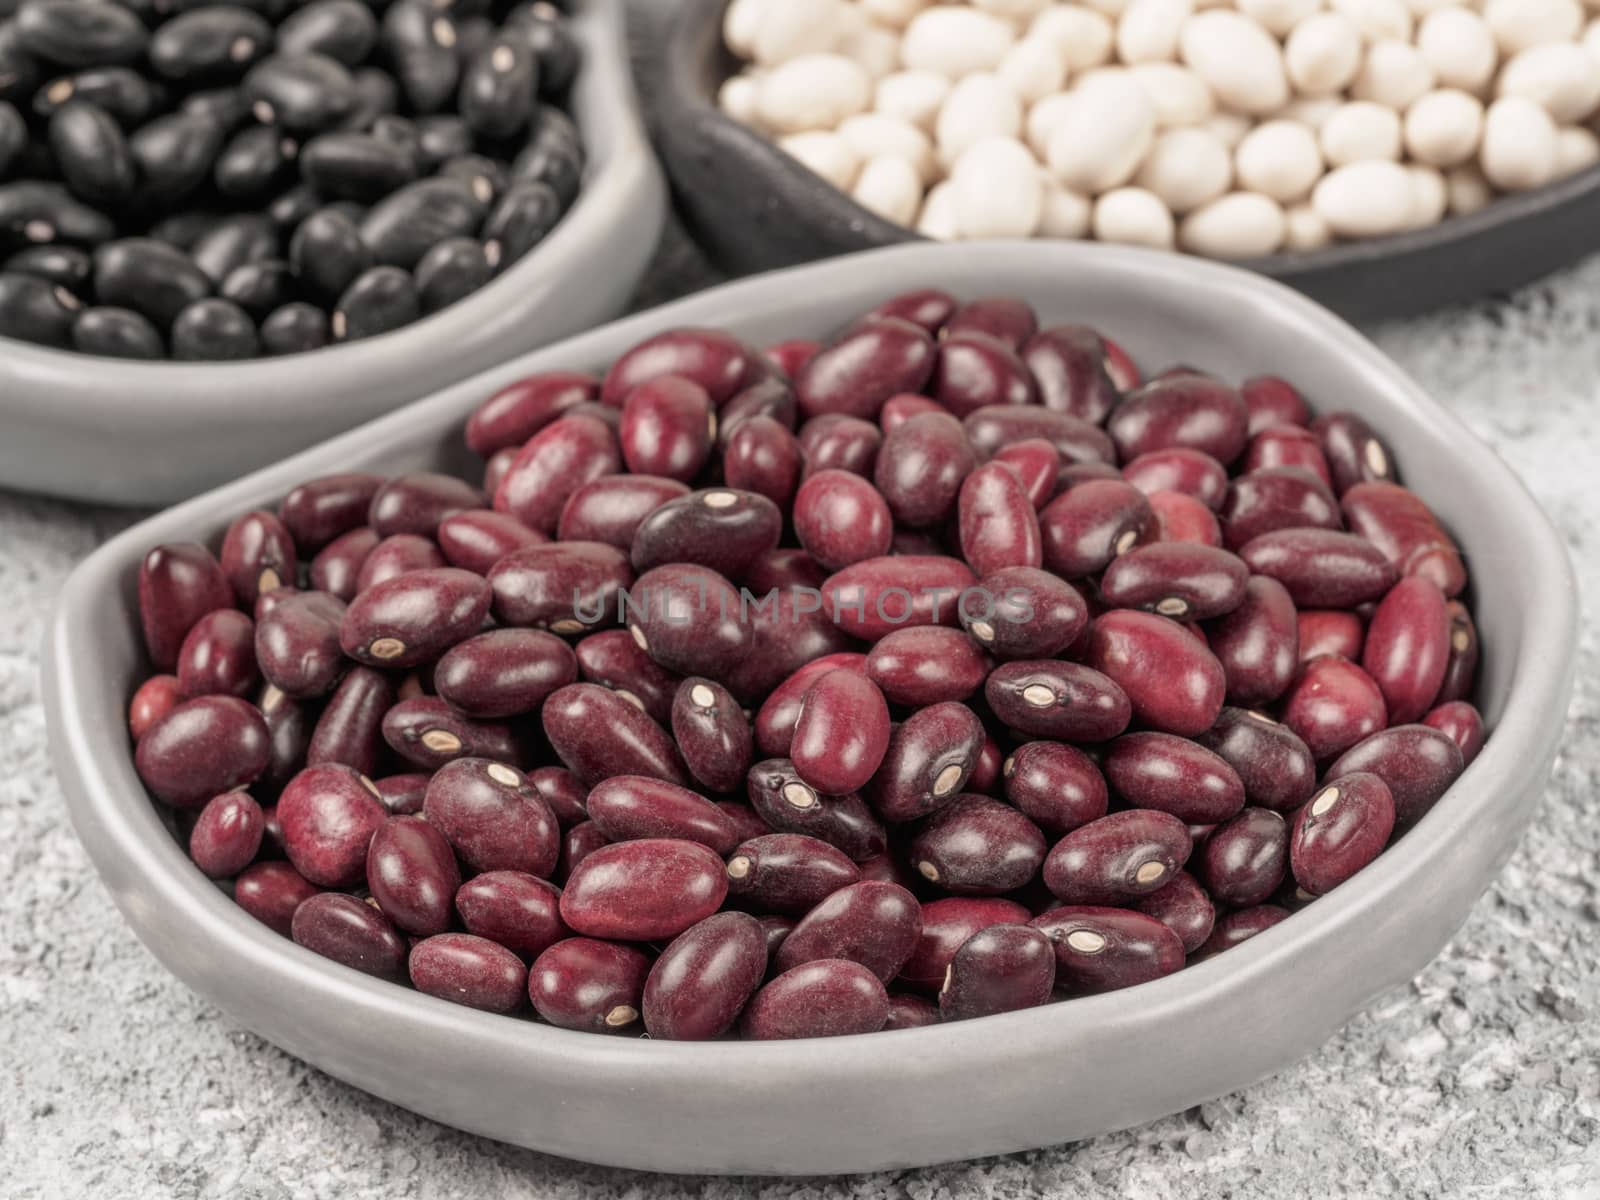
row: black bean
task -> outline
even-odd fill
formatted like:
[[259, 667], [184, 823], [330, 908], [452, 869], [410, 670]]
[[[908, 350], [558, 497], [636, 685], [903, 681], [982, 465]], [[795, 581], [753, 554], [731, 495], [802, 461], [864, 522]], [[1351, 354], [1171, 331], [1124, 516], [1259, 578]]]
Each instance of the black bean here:
[[532, 135], [513, 163], [512, 173], [517, 179], [546, 183], [557, 193], [564, 209], [570, 207], [579, 189], [584, 162], [584, 153], [575, 127], [565, 113], [547, 105], [541, 105]]
[[442, 238], [474, 234], [482, 222], [486, 210], [467, 183], [455, 179], [427, 179], [408, 185], [376, 204], [361, 225], [361, 236], [378, 263], [411, 269], [427, 251]]
[[531, 50], [513, 37], [502, 36], [480, 51], [464, 75], [458, 98], [461, 116], [475, 133], [493, 139], [509, 138], [525, 128], [534, 110], [537, 87], [535, 59]]
[[298, 153], [298, 144], [281, 130], [271, 126], [259, 125], [246, 128], [233, 136], [218, 156], [213, 173], [214, 186], [224, 195], [239, 200], [255, 200], [275, 191], [287, 175]]
[[280, 259], [270, 259], [245, 264], [232, 271], [221, 284], [218, 295], [237, 304], [258, 321], [272, 312], [295, 299], [297, 290], [294, 275], [288, 263]]
[[26, 124], [14, 105], [6, 101], [0, 101], [0, 177], [3, 177], [10, 166], [17, 158], [28, 143], [28, 132]]
[[130, 309], [106, 306], [86, 309], [77, 318], [71, 329], [72, 345], [79, 352], [115, 358], [154, 360], [165, 358], [165, 349], [160, 333], [147, 318]]
[[236, 304], [219, 298], [197, 300], [181, 311], [172, 325], [172, 358], [184, 361], [230, 361], [257, 357], [261, 350], [255, 326], [248, 314]]
[[144, 122], [163, 100], [162, 90], [129, 67], [106, 67], [91, 69], [58, 78], [44, 85], [34, 96], [33, 109], [40, 117], [49, 117], [71, 100], [86, 101], [106, 111], [125, 128], [135, 128]]
[[65, 187], [55, 183], [26, 180], [0, 185], [0, 238], [38, 244], [58, 241], [93, 246], [109, 240], [115, 233], [115, 226], [103, 213], [76, 200]]
[[[375, 119], [368, 131], [375, 137], [398, 147], [408, 154], [421, 171], [423, 164], [420, 146], [420, 135], [417, 123], [410, 118], [390, 113], [381, 115]], [[433, 169], [431, 163], [427, 169]]]
[[179, 112], [202, 116], [213, 120], [224, 133], [234, 131], [250, 117], [250, 106], [242, 90], [236, 87], [203, 90], [191, 93], [181, 104]]
[[464, 18], [476, 16], [487, 12], [491, 6], [491, 0], [432, 0], [433, 6], [439, 10], [448, 13], [454, 18]]
[[190, 250], [222, 222], [223, 218], [217, 214], [192, 210], [175, 214], [160, 221], [150, 229], [149, 236], [186, 251]]
[[511, 177], [504, 164], [480, 154], [462, 154], [439, 163], [438, 175], [444, 179], [459, 179], [472, 189], [472, 194], [486, 205], [492, 205], [511, 182]]
[[149, 39], [148, 31], [133, 13], [117, 5], [96, 0], [31, 0], [19, 9], [16, 19], [22, 43], [35, 56], [67, 68], [81, 68], [132, 63], [142, 55]]
[[148, 238], [131, 238], [109, 243], [96, 251], [94, 263], [94, 285], [96, 297], [101, 303], [134, 309], [152, 320], [160, 330], [168, 328], [185, 307], [209, 295], [211, 287], [208, 277], [187, 255], [169, 244]]
[[68, 290], [32, 275], [6, 272], [0, 274], [0, 335], [45, 345], [65, 348], [70, 345], [72, 324], [82, 307], [81, 301]]
[[335, 127], [356, 104], [355, 86], [349, 70], [337, 61], [324, 55], [309, 53], [297, 55], [276, 54], [255, 65], [245, 78], [243, 86], [257, 120], [265, 124], [276, 124], [293, 133], [311, 134]]
[[354, 222], [338, 210], [322, 209], [306, 218], [295, 231], [289, 247], [289, 260], [297, 276], [310, 292], [328, 301], [336, 300], [372, 262], [371, 254]]
[[458, 12], [452, 14], [456, 29], [456, 54], [465, 80], [465, 74], [477, 57], [495, 38], [498, 30], [495, 22], [483, 16], [463, 16]]
[[79, 100], [74, 100], [61, 106], [50, 120], [50, 148], [70, 189], [92, 204], [113, 204], [128, 197], [133, 191], [135, 176], [132, 153], [119, 125], [109, 112]]
[[307, 143], [301, 155], [300, 168], [302, 176], [312, 187], [325, 196], [369, 202], [375, 201], [413, 180], [416, 175], [415, 161], [407, 150], [389, 141], [365, 133], [335, 132], [320, 135]]
[[36, 90], [43, 75], [43, 67], [31, 52], [24, 46], [15, 20], [0, 21], [0, 100], [22, 103]]
[[256, 214], [240, 214], [217, 221], [189, 246], [191, 259], [214, 284], [219, 284], [242, 265], [280, 257], [281, 234], [270, 219]]
[[461, 117], [451, 115], [438, 115], [421, 118], [416, 124], [418, 139], [418, 151], [424, 171], [430, 171], [446, 160], [473, 152], [474, 142], [472, 131]]
[[375, 122], [397, 110], [400, 104], [399, 86], [387, 72], [374, 68], [364, 68], [353, 73], [352, 80], [355, 91], [355, 103], [337, 127], [344, 130], [370, 132]]
[[272, 26], [260, 15], [245, 8], [227, 4], [216, 4], [196, 9], [173, 18], [159, 27], [150, 39], [148, 57], [155, 70], [167, 78], [184, 81], [237, 79], [272, 49], [274, 37]]
[[283, 192], [270, 203], [266, 210], [268, 215], [280, 228], [289, 229], [296, 227], [322, 204], [315, 191], [305, 184], [300, 184]]
[[208, 116], [178, 113], [156, 118], [133, 134], [130, 145], [141, 174], [141, 190], [157, 200], [177, 200], [189, 194], [209, 175], [223, 144], [224, 128]]
[[387, 58], [413, 110], [422, 113], [432, 113], [443, 107], [454, 94], [460, 77], [459, 63], [455, 51], [457, 37], [453, 21], [433, 8], [424, 0], [396, 0], [384, 14], [381, 39]]
[[329, 322], [325, 312], [313, 305], [303, 302], [293, 302], [283, 306], [268, 316], [262, 323], [260, 334], [263, 350], [270, 356], [304, 352], [324, 347], [329, 341]]
[[581, 60], [581, 52], [561, 12], [551, 4], [537, 0], [533, 3], [520, 5], [509, 13], [505, 22], [506, 32], [516, 33], [537, 59], [539, 92], [544, 97], [559, 97], [564, 95], [575, 77]]
[[8, 272], [19, 272], [47, 280], [81, 295], [92, 275], [92, 259], [88, 253], [76, 247], [61, 245], [40, 245], [21, 250], [6, 260], [2, 269]]
[[545, 237], [562, 216], [562, 205], [554, 190], [546, 184], [538, 182], [518, 182], [508, 190], [484, 225], [483, 238], [486, 258], [497, 271], [505, 270]]
[[416, 269], [415, 276], [422, 313], [432, 313], [444, 308], [476, 290], [492, 278], [495, 271], [488, 262], [483, 244], [473, 238], [460, 237], [442, 240], [425, 254]]
[[287, 17], [278, 29], [277, 43], [281, 52], [292, 54], [320, 53], [354, 68], [366, 61], [377, 41], [378, 23], [370, 8], [358, 0], [315, 0]]
[[415, 321], [420, 314], [419, 301], [413, 278], [409, 273], [394, 266], [376, 266], [365, 272], [355, 280], [340, 299], [330, 321], [333, 337], [339, 341], [352, 341], [385, 333]]

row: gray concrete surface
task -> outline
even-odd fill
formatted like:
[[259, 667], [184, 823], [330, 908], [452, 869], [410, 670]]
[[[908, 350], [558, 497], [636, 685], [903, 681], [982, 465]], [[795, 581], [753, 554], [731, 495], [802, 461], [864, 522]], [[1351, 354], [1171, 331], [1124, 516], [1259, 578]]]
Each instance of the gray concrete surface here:
[[[1600, 1200], [1600, 638], [1585, 627], [1577, 695], [1566, 721], [1568, 738], [1535, 829], [1445, 954], [1409, 986], [1387, 996], [1309, 1059], [1245, 1091], [1137, 1130], [1025, 1155], [858, 1179], [801, 1181], [670, 1179], [578, 1165], [473, 1138], [413, 1116], [323, 1076], [233, 1025], [168, 977], [126, 929], [72, 836], [47, 761], [36, 656], [57, 587], [74, 563], [129, 517], [0, 494], [0, 977], [0, 1196], [27, 1198], [226, 1196], [236, 1200], [482, 1197], [626, 1200], [889, 1197], [899, 1200], [1140, 1197], [1543, 1197]], [[1600, 619], [1600, 259], [1507, 299], [1372, 330], [1377, 340], [1520, 471], [1568, 537], [1591, 619]], [[655, 277], [654, 298], [698, 276], [680, 250]]]

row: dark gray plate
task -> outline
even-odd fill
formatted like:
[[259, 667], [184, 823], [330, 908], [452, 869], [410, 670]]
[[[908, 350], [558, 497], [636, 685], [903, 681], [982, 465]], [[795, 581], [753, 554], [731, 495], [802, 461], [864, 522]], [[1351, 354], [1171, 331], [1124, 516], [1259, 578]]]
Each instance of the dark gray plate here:
[[[645, 111], [685, 223], [722, 268], [732, 274], [752, 273], [861, 249], [924, 239], [870, 213], [755, 132], [723, 115], [714, 103], [716, 88], [737, 66], [721, 43], [721, 15], [729, 0], [629, 0]], [[1600, 167], [1548, 187], [1500, 200], [1482, 211], [1415, 232], [1306, 253], [1276, 255], [1240, 264], [1296, 287], [1353, 320], [1408, 315], [1514, 288], [1555, 270], [1600, 246]]]

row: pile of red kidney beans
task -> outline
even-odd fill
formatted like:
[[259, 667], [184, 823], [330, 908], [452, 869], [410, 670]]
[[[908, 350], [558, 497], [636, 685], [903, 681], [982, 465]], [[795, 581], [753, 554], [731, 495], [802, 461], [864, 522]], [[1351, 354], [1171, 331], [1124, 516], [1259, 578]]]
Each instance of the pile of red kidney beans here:
[[232, 522], [217, 554], [197, 543], [157, 546], [142, 564], [138, 595], [153, 674], [132, 698], [138, 774], [176, 816], [194, 862], [261, 922], [338, 963], [470, 1006], [578, 1029], [679, 1039], [832, 1036], [981, 1016], [1147, 982], [1240, 943], [1350, 878], [1431, 807], [1482, 746], [1484, 725], [1470, 698], [1479, 649], [1459, 553], [1424, 501], [1397, 483], [1390, 451], [1359, 416], [1312, 413], [1293, 385], [1275, 377], [1232, 385], [1183, 365], [1144, 381], [1120, 348], [1084, 326], [1043, 327], [1025, 302], [920, 291], [891, 299], [823, 345], [799, 340], [757, 349], [714, 329], [669, 330], [630, 349], [601, 376], [552, 371], [489, 396], [467, 422], [467, 444], [487, 461], [481, 485], [438, 474], [326, 476]]

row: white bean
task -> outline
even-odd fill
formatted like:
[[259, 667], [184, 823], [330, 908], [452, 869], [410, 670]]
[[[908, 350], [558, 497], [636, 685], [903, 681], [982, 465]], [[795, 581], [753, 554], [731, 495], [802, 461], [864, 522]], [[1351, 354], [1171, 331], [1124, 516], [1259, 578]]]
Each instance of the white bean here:
[[780, 138], [777, 145], [839, 190], [849, 190], [853, 184], [861, 166], [860, 156], [836, 133], [829, 131], [811, 131]]
[[924, 199], [915, 228], [918, 233], [926, 237], [943, 241], [958, 240], [960, 231], [956, 221], [954, 206], [954, 191], [950, 181], [944, 181], [932, 188]]
[[1128, 70], [1144, 90], [1155, 112], [1157, 126], [1168, 127], [1195, 125], [1209, 118], [1215, 110], [1215, 99], [1209, 87], [1195, 72], [1180, 64], [1167, 62], [1149, 62], [1133, 66]]
[[1139, 188], [1125, 187], [1110, 191], [1099, 197], [1094, 206], [1092, 226], [1095, 237], [1101, 241], [1160, 249], [1174, 248], [1176, 231], [1172, 214], [1158, 196]]
[[925, 70], [906, 70], [889, 75], [877, 81], [874, 109], [881, 114], [902, 119], [931, 134], [939, 112], [953, 87], [945, 76]]
[[1430, 14], [1423, 20], [1416, 43], [1420, 54], [1433, 70], [1439, 85], [1475, 92], [1485, 87], [1493, 76], [1499, 57], [1493, 34], [1481, 16], [1470, 9], [1448, 8]]
[[1336, 96], [1322, 96], [1318, 97], [1306, 97], [1293, 101], [1283, 109], [1279, 115], [1281, 119], [1290, 120], [1305, 125], [1314, 131], [1319, 131], [1329, 116], [1341, 106], [1343, 101]]
[[1265, 114], [1281, 108], [1289, 100], [1289, 86], [1282, 55], [1275, 39], [1256, 23], [1236, 12], [1214, 8], [1194, 15], [1184, 22], [1180, 38], [1181, 59], [1204, 79], [1224, 105], [1240, 113]]
[[773, 67], [803, 55], [825, 52], [832, 48], [845, 17], [845, 0], [776, 0], [765, 5], [755, 29], [750, 49], [755, 62]]
[[1228, 150], [1235, 149], [1252, 127], [1252, 123], [1247, 119], [1235, 113], [1219, 112], [1202, 122], [1202, 127], [1219, 139]]
[[725, 44], [736, 54], [747, 59], [752, 56], [756, 37], [767, 8], [773, 0], [733, 0], [723, 14], [722, 33]]
[[1575, 0], [1485, 0], [1484, 17], [1503, 56], [1508, 57], [1536, 45], [1575, 40], [1583, 23], [1583, 10]]
[[901, 63], [907, 68], [933, 70], [954, 80], [975, 72], [989, 71], [997, 66], [1016, 39], [1015, 27], [1006, 20], [972, 8], [943, 5], [926, 9], [913, 18], [906, 28], [901, 45]]
[[1364, 61], [1351, 86], [1351, 96], [1355, 99], [1372, 101], [1401, 112], [1431, 90], [1435, 84], [1434, 72], [1420, 52], [1409, 43], [1391, 40], [1380, 42], [1369, 47]]
[[1063, 187], [1047, 177], [1044, 181], [1044, 200], [1037, 236], [1064, 239], [1079, 239], [1087, 236], [1090, 231], [1093, 207], [1092, 201], [1082, 194]]
[[1255, 21], [1279, 38], [1287, 37], [1298, 24], [1320, 9], [1322, 0], [1237, 0], [1236, 6], [1241, 13]]
[[1350, 19], [1367, 42], [1375, 42], [1390, 39], [1409, 41], [1413, 31], [1413, 20], [1410, 12], [1400, 0], [1329, 0], [1330, 8]]
[[1115, 31], [1111, 23], [1102, 13], [1071, 5], [1058, 5], [1042, 11], [1029, 26], [1028, 37], [1041, 36], [1053, 42], [1063, 55], [1070, 72], [1080, 72], [1111, 61]]
[[1024, 129], [1026, 142], [1041, 162], [1047, 161], [1049, 136], [1055, 128], [1071, 111], [1075, 103], [1074, 95], [1068, 91], [1048, 96], [1032, 106], [1025, 117]]
[[851, 58], [833, 54], [810, 54], [790, 59], [768, 72], [761, 82], [756, 109], [763, 123], [779, 133], [832, 129], [846, 117], [866, 109], [872, 94], [872, 81], [863, 68]]
[[1446, 176], [1446, 185], [1450, 214], [1455, 215], [1468, 215], [1486, 207], [1493, 199], [1492, 189], [1479, 168], [1473, 164], [1466, 164], [1449, 171]]
[[1052, 0], [969, 0], [974, 7], [1017, 21], [1030, 19], [1049, 6]]
[[1360, 162], [1329, 171], [1311, 192], [1311, 206], [1328, 225], [1328, 229], [1337, 237], [1379, 237], [1402, 230], [1411, 218], [1411, 174], [1397, 162]]
[[1402, 134], [1401, 119], [1392, 109], [1366, 101], [1352, 101], [1341, 106], [1326, 119], [1319, 133], [1319, 142], [1325, 159], [1331, 166], [1338, 167], [1361, 161], [1378, 160], [1395, 161], [1400, 157]]
[[1558, 124], [1572, 124], [1587, 119], [1600, 104], [1600, 64], [1579, 44], [1557, 43], [1532, 47], [1517, 54], [1502, 69], [1497, 89], [1499, 96], [1522, 96], [1541, 104]]
[[1071, 94], [1073, 102], [1048, 135], [1047, 162], [1056, 179], [1069, 187], [1093, 194], [1115, 187], [1131, 178], [1148, 151], [1154, 134], [1154, 111], [1142, 89], [1127, 71], [1107, 71], [1083, 80]]
[[1580, 127], [1570, 127], [1559, 130], [1556, 145], [1556, 178], [1563, 178], [1593, 166], [1600, 158], [1600, 139], [1588, 129]]
[[1523, 97], [1498, 98], [1488, 109], [1480, 158], [1485, 175], [1494, 186], [1506, 192], [1536, 188], [1550, 181], [1555, 170], [1556, 126], [1546, 110], [1536, 103]]
[[1310, 204], [1301, 204], [1290, 208], [1286, 213], [1284, 250], [1295, 252], [1308, 252], [1324, 248], [1332, 242], [1333, 236], [1326, 222]]
[[910, 164], [923, 184], [931, 184], [937, 178], [938, 172], [931, 141], [925, 133], [907, 121], [879, 113], [863, 113], [849, 117], [839, 125], [837, 132], [863, 160], [885, 157], [899, 157]]
[[1063, 87], [1067, 74], [1065, 59], [1052, 41], [1043, 37], [1029, 36], [1016, 43], [999, 63], [995, 73], [1025, 104], [1031, 104], [1057, 92]]
[[935, 140], [940, 160], [948, 167], [970, 147], [989, 137], [1019, 137], [1022, 126], [1022, 105], [1013, 92], [993, 74], [981, 72], [967, 75], [956, 83], [941, 109], [935, 127]]
[[1443, 174], [1433, 167], [1416, 165], [1407, 166], [1412, 189], [1412, 209], [1407, 229], [1420, 229], [1435, 225], [1444, 218], [1448, 207], [1448, 189]]
[[1213, 258], [1246, 259], [1272, 254], [1280, 248], [1285, 238], [1286, 226], [1284, 211], [1274, 199], [1254, 192], [1234, 192], [1220, 198], [1188, 215], [1179, 227], [1179, 245], [1186, 250]]
[[1592, 20], [1583, 32], [1581, 43], [1587, 52], [1600, 61], [1600, 17]]
[[951, 174], [955, 223], [962, 238], [1024, 238], [1034, 235], [1042, 218], [1044, 191], [1040, 167], [1026, 147], [1013, 138], [992, 138], [970, 147], [955, 164]]
[[1288, 37], [1285, 48], [1285, 59], [1288, 76], [1300, 93], [1311, 96], [1332, 95], [1341, 91], [1353, 80], [1361, 64], [1361, 38], [1356, 26], [1346, 17], [1337, 13], [1319, 13], [1302, 22]]
[[840, 39], [835, 47], [836, 51], [859, 62], [874, 80], [880, 79], [892, 73], [898, 68], [900, 39], [892, 30], [869, 25]]
[[1411, 157], [1422, 163], [1438, 167], [1452, 167], [1468, 161], [1476, 152], [1481, 141], [1484, 118], [1484, 107], [1476, 97], [1458, 89], [1446, 88], [1431, 93], [1417, 101], [1406, 113], [1404, 131], [1406, 148]]
[[1176, 56], [1180, 26], [1194, 11], [1193, 0], [1133, 0], [1118, 22], [1116, 34], [1116, 47], [1121, 60], [1127, 64], [1170, 61]]
[[1283, 203], [1294, 202], [1307, 196], [1324, 170], [1323, 157], [1315, 134], [1309, 126], [1290, 120], [1273, 120], [1258, 126], [1242, 140], [1235, 153], [1236, 172], [1241, 186], [1249, 191], [1261, 193]]
[[759, 84], [756, 76], [742, 74], [729, 77], [719, 88], [717, 97], [718, 107], [731, 118], [746, 125], [759, 126], [758, 102]]
[[889, 221], [901, 225], [908, 225], [916, 218], [923, 196], [923, 180], [913, 165], [905, 159], [897, 156], [880, 156], [868, 160], [862, 168], [851, 191], [852, 198], [863, 207]]
[[881, 24], [897, 28], [902, 28], [921, 11], [928, 6], [930, 0], [859, 0], [862, 11], [873, 20]]
[[1111, 17], [1119, 17], [1128, 7], [1132, 0], [1082, 0], [1086, 5]]
[[1159, 135], [1135, 179], [1138, 186], [1158, 196], [1173, 212], [1181, 215], [1216, 199], [1227, 191], [1233, 179], [1233, 166], [1227, 147], [1212, 133], [1203, 128], [1180, 128], [1165, 131]]

